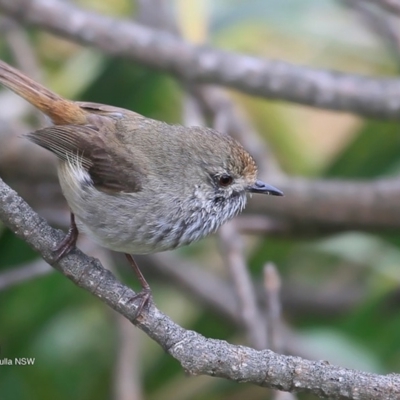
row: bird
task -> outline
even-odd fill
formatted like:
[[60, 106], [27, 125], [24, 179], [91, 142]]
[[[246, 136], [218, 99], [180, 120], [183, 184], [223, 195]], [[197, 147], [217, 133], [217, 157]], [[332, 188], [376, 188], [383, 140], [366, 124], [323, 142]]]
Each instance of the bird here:
[[139, 316], [151, 297], [150, 287], [133, 258], [131, 254], [147, 254], [174, 249], [197, 241], [214, 232], [223, 224], [241, 212], [246, 205], [247, 195], [252, 193], [279, 196], [284, 195], [280, 190], [257, 179], [257, 166], [252, 156], [234, 138], [207, 127], [174, 125], [148, 118], [130, 110], [103, 104], [67, 100], [38, 83], [0, 59], [0, 83], [26, 100], [50, 118], [53, 125], [24, 134], [29, 140], [55, 154], [58, 159], [58, 177], [63, 194], [71, 210], [71, 223], [68, 233], [54, 251], [54, 262], [58, 261], [75, 246], [79, 232], [83, 232], [100, 245], [111, 250], [124, 253], [135, 272], [143, 289], [133, 297], [141, 299], [136, 311]]

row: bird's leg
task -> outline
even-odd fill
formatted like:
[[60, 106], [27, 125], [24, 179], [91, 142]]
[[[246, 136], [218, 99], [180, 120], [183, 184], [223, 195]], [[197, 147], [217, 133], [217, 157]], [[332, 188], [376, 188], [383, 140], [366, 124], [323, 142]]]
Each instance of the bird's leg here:
[[129, 299], [129, 301], [133, 301], [137, 299], [142, 299], [137, 308], [136, 314], [134, 318], [136, 320], [141, 314], [145, 306], [148, 305], [151, 300], [151, 290], [149, 285], [140, 270], [138, 266], [133, 258], [130, 254], [125, 254], [126, 257], [133, 269], [140, 283], [142, 290]]
[[64, 256], [70, 252], [75, 245], [79, 234], [79, 232], [75, 222], [75, 216], [71, 211], [70, 216], [70, 227], [67, 234], [63, 240], [62, 240], [54, 251], [54, 262], [58, 261]]

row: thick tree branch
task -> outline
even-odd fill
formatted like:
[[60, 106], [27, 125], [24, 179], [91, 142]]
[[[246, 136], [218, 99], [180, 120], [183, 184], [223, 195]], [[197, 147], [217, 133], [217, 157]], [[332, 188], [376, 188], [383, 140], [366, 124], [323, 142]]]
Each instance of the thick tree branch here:
[[[208, 339], [192, 331], [188, 331], [177, 325], [153, 306], [138, 321], [133, 321], [137, 305], [129, 303], [134, 291], [117, 281], [111, 272], [103, 268], [99, 262], [85, 255], [78, 250], [74, 250], [54, 266], [78, 286], [89, 291], [144, 331], [167, 351], [171, 355], [177, 359], [185, 370], [194, 375], [203, 374], [225, 378], [238, 382], [250, 382], [261, 386], [288, 391], [307, 391], [322, 397], [341, 399], [395, 399], [400, 397], [400, 376], [394, 374], [383, 376], [351, 370], [330, 365], [322, 361], [313, 362], [296, 357], [278, 355], [269, 350], [259, 351], [241, 346], [234, 346], [224, 341]], [[52, 262], [52, 250], [63, 237], [61, 232], [53, 229], [28, 206], [13, 190], [0, 179], [0, 219], [19, 237], [24, 240], [48, 262]]]
[[22, 22], [31, 24], [78, 42], [96, 47], [111, 55], [129, 58], [145, 65], [175, 74], [181, 78], [200, 83], [211, 83], [227, 86], [253, 95], [289, 101], [321, 108], [351, 112], [360, 115], [379, 118], [400, 119], [400, 79], [372, 78], [332, 71], [315, 69], [291, 64], [285, 62], [252, 57], [201, 46], [195, 46], [169, 33], [146, 27], [124, 20], [120, 20], [82, 10], [68, 3], [57, 0], [0, 0], [0, 9], [6, 14]]

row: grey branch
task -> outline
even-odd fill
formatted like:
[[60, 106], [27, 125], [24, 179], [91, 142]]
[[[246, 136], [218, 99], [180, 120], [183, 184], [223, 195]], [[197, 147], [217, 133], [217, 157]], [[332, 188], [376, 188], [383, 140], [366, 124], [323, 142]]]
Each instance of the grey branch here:
[[313, 225], [321, 228], [324, 224], [327, 229], [346, 229], [346, 227], [353, 229], [376, 229], [393, 230], [399, 228], [399, 221], [393, 216], [398, 214], [400, 191], [400, 179], [379, 179], [372, 181], [310, 180], [299, 178], [291, 178], [280, 181], [270, 182], [278, 187], [285, 193], [285, 197], [278, 199], [271, 197], [266, 200], [260, 197], [253, 197], [249, 203], [247, 209], [253, 212], [265, 214], [292, 222], [298, 227], [308, 225], [309, 231]]
[[270, 262], [265, 265], [263, 269], [264, 285], [264, 290], [266, 299], [267, 317], [268, 339], [269, 346], [268, 347], [275, 351], [281, 353], [283, 350], [282, 319], [281, 311], [282, 307], [280, 298], [281, 286], [281, 280], [278, 271], [274, 264]]
[[396, 14], [400, 16], [400, 0], [366, 0], [369, 2], [373, 3], [391, 13]]
[[197, 46], [181, 39], [172, 34], [140, 25], [130, 21], [108, 17], [82, 10], [70, 3], [57, 0], [0, 0], [0, 9], [6, 14], [22, 22], [36, 26], [80, 43], [93, 46], [111, 55], [131, 59], [142, 64], [174, 74], [182, 79], [199, 83], [210, 83], [230, 87], [254, 95], [275, 99], [279, 99], [322, 108], [349, 112], [370, 117], [393, 119], [400, 119], [400, 80], [392, 78], [376, 78], [306, 67], [275, 60], [257, 58], [216, 49], [211, 47]]
[[341, 0], [341, 3], [351, 10], [351, 8], [360, 20], [372, 33], [376, 35], [377, 39], [381, 41], [383, 45], [387, 47], [389, 53], [394, 59], [399, 66], [400, 60], [400, 39], [397, 27], [399, 21], [393, 21], [390, 15], [381, 11], [381, 10], [370, 6], [363, 0]]
[[[371, 180], [322, 180], [292, 177], [278, 177], [274, 176], [267, 181], [285, 192], [285, 197], [281, 198], [254, 196], [250, 199], [246, 208], [247, 216], [243, 221], [236, 220], [239, 230], [285, 236], [302, 234], [313, 235], [353, 229], [384, 231], [398, 230], [400, 226], [400, 219], [392, 217], [398, 214], [400, 194], [400, 178], [383, 178]], [[0, 120], [0, 135], [3, 139], [0, 151], [0, 172], [9, 182], [13, 182], [14, 187], [18, 186], [18, 191], [38, 207], [46, 206], [45, 214], [50, 215], [48, 210], [59, 210], [61, 204], [65, 205], [56, 180], [54, 161], [50, 153], [19, 138], [18, 134], [28, 131], [30, 128], [16, 129]], [[45, 182], [36, 185], [31, 182], [38, 182], [40, 176]]]
[[40, 259], [34, 262], [21, 266], [11, 268], [0, 274], [0, 290], [4, 290], [10, 287], [24, 282], [28, 280], [33, 279], [40, 276], [46, 275], [53, 271], [50, 266]]
[[265, 328], [265, 321], [261, 316], [257, 302], [257, 298], [254, 286], [245, 260], [242, 241], [240, 236], [236, 230], [233, 223], [226, 223], [219, 231], [220, 252], [230, 273], [238, 300], [241, 318], [249, 342], [254, 348], [261, 349], [267, 346], [267, 332]]
[[[326, 398], [368, 400], [375, 399], [398, 399], [400, 395], [400, 376], [393, 374], [384, 376], [351, 370], [331, 365], [323, 361], [310, 361], [297, 357], [279, 355], [269, 350], [258, 351], [244, 346], [235, 346], [223, 341], [206, 338], [195, 332], [186, 330], [176, 324], [154, 306], [150, 307], [147, 313], [134, 322], [136, 307], [130, 300], [134, 294], [132, 290], [121, 283], [96, 260], [85, 255], [77, 249], [54, 265], [56, 269], [80, 287], [90, 292], [139, 327], [160, 345], [165, 351], [178, 360], [186, 371], [194, 376], [202, 374], [224, 378], [239, 382], [249, 382], [262, 386], [287, 391], [307, 391]], [[18, 236], [25, 241], [48, 262], [52, 263], [52, 250], [63, 237], [62, 232], [52, 228], [30, 208], [28, 204], [0, 179], [0, 220]]]

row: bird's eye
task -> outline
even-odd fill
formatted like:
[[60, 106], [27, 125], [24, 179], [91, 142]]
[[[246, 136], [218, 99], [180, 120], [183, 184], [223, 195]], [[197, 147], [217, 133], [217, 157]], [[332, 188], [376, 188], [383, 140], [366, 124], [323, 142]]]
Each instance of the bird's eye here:
[[220, 186], [225, 187], [230, 185], [233, 181], [233, 177], [227, 174], [224, 174], [220, 176], [218, 181]]

